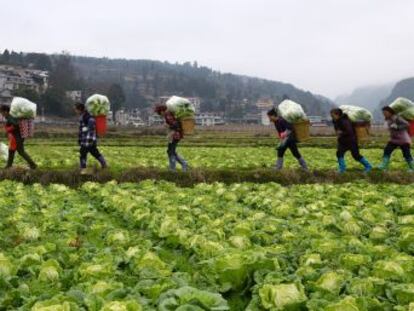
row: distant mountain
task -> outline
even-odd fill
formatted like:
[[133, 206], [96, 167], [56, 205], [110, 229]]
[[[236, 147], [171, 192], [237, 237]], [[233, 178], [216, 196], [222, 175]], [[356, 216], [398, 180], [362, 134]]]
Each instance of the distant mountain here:
[[279, 103], [285, 95], [302, 105], [309, 115], [326, 115], [333, 103], [325, 98], [300, 89], [290, 84], [262, 79], [226, 73], [221, 73], [195, 63], [173, 64], [166, 62], [147, 60], [137, 60], [115, 59], [83, 57], [72, 57], [72, 62], [85, 83], [92, 88], [104, 84], [117, 83], [121, 85], [125, 93], [126, 99], [125, 105], [130, 108], [137, 107], [145, 107], [151, 105], [158, 100], [159, 96], [179, 95], [186, 96], [196, 96], [202, 98], [202, 110], [209, 111], [223, 112], [233, 117], [242, 116], [244, 112], [254, 111], [257, 100], [264, 99], [272, 99], [275, 103]]
[[367, 86], [358, 88], [354, 90], [351, 94], [338, 96], [335, 100], [337, 105], [348, 104], [361, 106], [371, 111], [376, 110], [380, 102], [385, 98], [389, 96], [395, 83], [388, 83], [390, 84]]
[[377, 106], [377, 108], [374, 115], [378, 118], [381, 116], [381, 109], [382, 107], [390, 104], [396, 99], [399, 97], [404, 97], [414, 101], [414, 77], [402, 80], [396, 83], [389, 95], [384, 97]]
[[409, 99], [414, 101], [414, 78], [410, 78], [399, 81], [392, 90], [390, 95], [383, 100], [382, 104], [389, 104], [393, 102], [396, 98], [401, 97], [405, 97]]

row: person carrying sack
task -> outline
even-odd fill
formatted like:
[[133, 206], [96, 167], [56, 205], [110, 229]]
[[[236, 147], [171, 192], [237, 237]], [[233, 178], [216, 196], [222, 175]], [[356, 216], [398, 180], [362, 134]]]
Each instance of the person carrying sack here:
[[384, 117], [387, 123], [389, 129], [390, 135], [390, 139], [384, 150], [383, 156], [383, 160], [378, 168], [382, 170], [387, 170], [389, 166], [392, 153], [398, 148], [402, 149], [403, 156], [406, 161], [408, 168], [410, 172], [414, 172], [414, 164], [412, 155], [410, 150], [412, 142], [411, 138], [408, 132], [409, 126], [409, 122], [402, 117], [396, 114], [396, 112], [391, 107], [387, 106], [382, 109]]
[[273, 122], [278, 133], [279, 137], [281, 141], [277, 149], [277, 159], [275, 167], [276, 170], [280, 170], [283, 168], [284, 158], [285, 152], [289, 149], [294, 157], [297, 159], [299, 164], [303, 170], [308, 171], [307, 163], [301, 155], [299, 151], [297, 146], [297, 142], [293, 128], [292, 124], [288, 122], [280, 116], [278, 115], [277, 110], [273, 108], [267, 112], [268, 117], [271, 122]]
[[27, 153], [24, 147], [24, 138], [22, 138], [20, 131], [19, 123], [17, 119], [10, 115], [10, 107], [7, 105], [2, 105], [0, 108], [0, 112], [6, 121], [5, 125], [5, 129], [8, 137], [9, 145], [8, 158], [7, 163], [5, 168], [12, 168], [14, 160], [16, 151], [28, 164], [31, 169], [35, 169], [38, 167], [35, 163]]
[[97, 141], [96, 124], [95, 120], [86, 110], [85, 105], [81, 103], [77, 103], [75, 106], [75, 110], [79, 116], [79, 130], [78, 143], [80, 147], [80, 164], [81, 174], [86, 174], [87, 160], [87, 156], [89, 152], [93, 157], [95, 157], [100, 164], [103, 169], [107, 167], [106, 161], [103, 155], [99, 151], [97, 147]]
[[372, 169], [371, 165], [366, 158], [363, 157], [360, 153], [356, 134], [351, 121], [347, 115], [341, 109], [337, 108], [331, 110], [331, 115], [334, 125], [335, 130], [337, 134], [337, 158], [338, 164], [339, 170], [338, 168], [339, 173], [344, 173], [346, 170], [346, 164], [344, 156], [347, 151], [350, 151], [352, 156], [354, 160], [360, 162], [364, 167], [364, 172], [369, 173]]
[[180, 156], [179, 156], [176, 150], [179, 142], [184, 137], [182, 128], [180, 123], [175, 117], [173, 113], [167, 110], [167, 105], [157, 105], [155, 108], [155, 113], [156, 113], [164, 118], [165, 122], [169, 129], [168, 138], [168, 143], [167, 152], [169, 163], [169, 167], [170, 171], [176, 171], [176, 163], [178, 162], [182, 167], [183, 172], [186, 172], [188, 169], [188, 165], [186, 160]]

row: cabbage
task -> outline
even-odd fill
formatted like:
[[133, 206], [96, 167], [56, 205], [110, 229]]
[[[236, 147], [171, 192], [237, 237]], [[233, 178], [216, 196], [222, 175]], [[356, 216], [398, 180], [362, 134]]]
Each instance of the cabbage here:
[[326, 273], [322, 275], [316, 283], [316, 288], [320, 290], [329, 292], [333, 294], [337, 295], [345, 283], [345, 279], [343, 275], [339, 274], [336, 272], [331, 271]]
[[402, 97], [398, 97], [394, 102], [389, 105], [395, 112], [407, 120], [414, 120], [414, 103], [408, 99]]
[[414, 103], [410, 100], [406, 98], [400, 97], [396, 99], [389, 105], [397, 114], [398, 114], [403, 112], [414, 107]]
[[379, 278], [381, 278], [389, 280], [400, 280], [405, 277], [404, 276], [404, 272], [405, 273], [403, 268], [398, 262], [394, 261], [387, 261], [383, 260], [375, 263], [373, 270], [373, 275]]
[[127, 244], [129, 240], [128, 233], [123, 231], [118, 231], [114, 232], [111, 232], [107, 237], [107, 242], [112, 245], [116, 246], [117, 245], [122, 246]]
[[291, 123], [296, 123], [308, 120], [308, 119], [301, 105], [298, 104], [293, 101], [289, 100], [284, 100], [278, 107], [278, 112], [281, 117]]
[[0, 143], [0, 157], [4, 160], [6, 161], [8, 158], [8, 153], [9, 149], [7, 145], [3, 143]]
[[177, 289], [170, 290], [160, 296], [158, 308], [159, 311], [168, 311], [179, 310], [183, 311], [188, 310], [221, 311], [230, 310], [230, 309], [225, 299], [219, 294], [201, 290], [192, 287], [187, 286]]
[[393, 295], [397, 300], [399, 304], [404, 305], [414, 302], [414, 283], [410, 283], [412, 284], [398, 284], [392, 287], [392, 291]]
[[404, 228], [401, 230], [401, 234], [398, 241], [398, 244], [401, 248], [402, 249], [408, 253], [414, 254], [414, 228], [412, 227], [406, 227], [408, 228]]
[[347, 115], [352, 122], [356, 122], [356, 123], [360, 122], [364, 123], [365, 122], [370, 122], [374, 119], [370, 111], [364, 108], [356, 106], [348, 105], [341, 105], [339, 108]]
[[22, 237], [26, 240], [32, 241], [37, 240], [40, 238], [40, 232], [38, 228], [34, 227], [24, 227], [22, 233]]
[[301, 310], [307, 299], [302, 286], [294, 284], [284, 284], [274, 285], [266, 284], [259, 289], [259, 294], [263, 308], [267, 310]]
[[110, 104], [109, 100], [106, 96], [98, 94], [94, 94], [88, 98], [85, 105], [88, 112], [93, 116], [107, 116], [110, 110]]
[[28, 119], [32, 119], [36, 117], [36, 115], [37, 105], [28, 100], [24, 98], [18, 97], [14, 97], [11, 104], [10, 109], [10, 115], [16, 118]]
[[10, 260], [2, 253], [0, 253], [0, 276], [1, 278], [5, 278], [10, 277], [13, 273], [14, 268]]
[[186, 118], [190, 118], [194, 117], [195, 112], [195, 108], [191, 103], [190, 101], [184, 98], [179, 97], [175, 96], [172, 96], [166, 103], [168, 111], [172, 112], [178, 120], [179, 119]]
[[112, 301], [105, 304], [102, 309], [99, 310], [103, 311], [139, 311], [143, 310], [142, 306], [137, 302], [133, 300], [128, 300], [126, 301]]
[[337, 303], [331, 304], [324, 308], [324, 311], [360, 311], [360, 310], [354, 297], [347, 297]]
[[44, 263], [41, 268], [39, 275], [39, 280], [45, 282], [55, 282], [59, 280], [59, 272], [61, 268], [60, 267], [59, 263], [55, 260], [51, 259]]

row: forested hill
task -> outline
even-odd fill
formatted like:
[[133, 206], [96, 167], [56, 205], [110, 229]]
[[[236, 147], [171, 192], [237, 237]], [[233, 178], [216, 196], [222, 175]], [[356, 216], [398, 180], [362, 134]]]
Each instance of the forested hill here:
[[58, 54], [50, 55], [38, 53], [24, 53], [5, 50], [0, 56], [0, 64], [5, 64], [44, 70], [48, 70], [50, 74], [49, 87], [45, 94], [34, 94], [29, 90], [22, 89], [12, 95], [26, 97], [38, 103], [44, 108], [46, 113], [51, 115], [68, 116], [72, 113], [71, 104], [64, 92], [71, 90], [82, 90], [84, 97], [96, 92], [107, 94], [110, 98], [114, 109], [124, 108], [144, 108], [149, 107], [158, 101], [160, 96], [179, 95], [189, 97], [200, 97], [202, 101], [202, 110], [214, 112], [224, 112], [227, 117], [241, 118], [247, 113], [255, 111], [256, 101], [272, 99], [277, 105], [285, 95], [303, 105], [307, 113], [311, 115], [326, 115], [333, 103], [326, 98], [297, 88], [290, 84], [219, 72], [206, 67], [200, 66], [196, 63], [173, 64], [166, 62], [147, 60], [134, 60], [99, 58], [72, 56], [68, 54]]
[[285, 95], [303, 105], [308, 113], [314, 115], [324, 115], [331, 107], [331, 102], [327, 99], [299, 89], [290, 84], [231, 74], [224, 74], [205, 67], [200, 66], [196, 63], [173, 64], [164, 62], [145, 60], [133, 60], [81, 57], [72, 57], [73, 64], [80, 73], [85, 83], [98, 89], [105, 89], [106, 85], [117, 83], [122, 86], [125, 94], [127, 107], [144, 107], [153, 103], [160, 96], [176, 94], [186, 96], [197, 96], [203, 99], [202, 110], [224, 112], [233, 116], [240, 116], [250, 110], [259, 99], [272, 98], [277, 104]]

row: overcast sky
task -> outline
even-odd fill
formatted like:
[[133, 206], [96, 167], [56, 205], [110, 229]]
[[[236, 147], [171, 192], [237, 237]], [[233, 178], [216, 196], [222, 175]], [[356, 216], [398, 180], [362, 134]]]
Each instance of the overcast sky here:
[[19, 51], [54, 52], [67, 51], [75, 55], [102, 56], [122, 58], [165, 60], [173, 62], [195, 61], [221, 71], [251, 75], [291, 83], [301, 88], [332, 97], [364, 85], [392, 82], [402, 78], [414, 76], [414, 0], [116, 0], [0, 0], [0, 49], [8, 48]]

